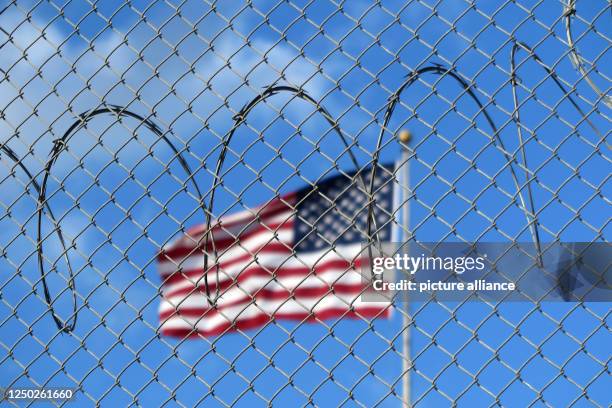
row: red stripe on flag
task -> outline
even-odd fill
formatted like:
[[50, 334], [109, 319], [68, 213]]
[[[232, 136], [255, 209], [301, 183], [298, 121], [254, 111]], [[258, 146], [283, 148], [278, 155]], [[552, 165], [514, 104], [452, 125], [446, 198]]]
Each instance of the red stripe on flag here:
[[[218, 221], [211, 229], [226, 229], [243, 224], [247, 224], [252, 221], [257, 221], [264, 217], [268, 218], [272, 216], [277, 215], [283, 211], [288, 211], [292, 213], [295, 211], [294, 204], [295, 206], [294, 199], [297, 195], [293, 193], [286, 195], [283, 202], [280, 198], [272, 201], [268, 204], [258, 209], [242, 211], [245, 213], [244, 217], [237, 219], [232, 219], [229, 221], [224, 221], [222, 217]], [[203, 229], [199, 232], [202, 233]]]
[[[299, 276], [314, 276], [332, 270], [342, 270], [347, 271], [354, 268], [359, 268], [363, 263], [364, 258], [359, 258], [352, 262], [341, 259], [336, 259], [321, 263], [312, 268], [306, 267], [286, 267], [281, 265], [274, 267], [267, 267], [258, 265], [248, 266], [233, 279], [227, 279], [220, 281], [220, 290], [225, 290], [233, 284], [245, 283], [249, 279], [256, 277], [263, 277], [276, 278]], [[182, 280], [191, 283], [192, 286], [178, 289], [163, 295], [167, 298], [179, 295], [187, 295], [198, 290], [205, 293], [203, 274], [198, 270], [199, 274], [195, 277], [199, 278], [199, 288], [193, 285], [193, 280], [189, 280], [187, 276], [177, 275], [184, 279], [174, 281], [175, 283]], [[213, 278], [209, 277], [209, 287], [210, 291], [216, 291], [217, 286]]]
[[354, 319], [384, 317], [389, 317], [390, 311], [388, 307], [383, 308], [379, 307], [360, 307], [353, 310], [336, 308], [314, 313], [276, 313], [273, 318], [266, 314], [257, 315], [250, 318], [225, 323], [209, 330], [201, 330], [185, 328], [162, 328], [161, 333], [164, 335], [183, 338], [193, 338], [203, 336], [215, 336], [223, 334], [227, 332], [239, 330], [246, 330], [265, 325], [275, 320], [294, 320], [304, 322], [309, 322], [334, 318], [350, 318]]
[[[277, 232], [283, 230], [291, 230], [293, 227], [293, 220], [289, 218], [283, 222], [267, 225], [263, 224], [247, 232], [232, 238], [220, 239], [214, 241], [215, 247], [218, 252], [239, 244], [242, 241], [260, 234]], [[157, 256], [158, 261], [173, 261], [179, 263], [192, 256], [203, 252], [205, 240], [201, 238], [201, 241], [192, 245], [178, 245], [161, 252]], [[207, 248], [209, 252], [213, 251], [213, 243], [209, 241]]]
[[[295, 199], [297, 195], [295, 192], [272, 200], [268, 203], [259, 207], [253, 209], [240, 211], [240, 212], [224, 216], [215, 221], [210, 229], [212, 232], [221, 231], [242, 225], [247, 225], [253, 222], [259, 222], [264, 218], [269, 218], [278, 214], [285, 210], [292, 214], [295, 210]], [[204, 233], [206, 229], [206, 224], [199, 224], [186, 230], [185, 235], [192, 237], [196, 237]]]
[[293, 290], [272, 290], [264, 288], [254, 293], [229, 302], [225, 302], [212, 308], [207, 303], [202, 305], [202, 307], [181, 307], [179, 303], [174, 310], [169, 310], [158, 314], [161, 321], [176, 317], [198, 317], [209, 318], [216, 315], [221, 311], [227, 308], [242, 305], [247, 305], [251, 303], [256, 303], [260, 300], [289, 300], [295, 298], [315, 298], [319, 297], [321, 299], [330, 294], [336, 294], [357, 295], [362, 293], [365, 288], [362, 284], [335, 284], [327, 286], [296, 288]]
[[[263, 245], [258, 248], [254, 249], [252, 253], [248, 253], [244, 254], [225, 262], [220, 263], [218, 267], [221, 269], [226, 269], [232, 266], [246, 261], [251, 259], [256, 262], [255, 256], [258, 254], [285, 254], [289, 255], [294, 253], [292, 248], [288, 247], [288, 244], [272, 242]], [[178, 270], [169, 275], [162, 275], [162, 279], [166, 277], [161, 284], [165, 285], [173, 283], [186, 277], [194, 277], [203, 276], [203, 268], [197, 268], [183, 271]], [[209, 271], [213, 270], [217, 267], [213, 265], [209, 269]]]

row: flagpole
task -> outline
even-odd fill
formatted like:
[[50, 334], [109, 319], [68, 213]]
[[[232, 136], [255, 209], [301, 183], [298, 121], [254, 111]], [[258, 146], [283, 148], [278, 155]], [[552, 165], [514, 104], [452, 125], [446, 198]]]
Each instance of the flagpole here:
[[[399, 140], [402, 148], [401, 165], [402, 196], [401, 209], [401, 216], [403, 227], [403, 233], [399, 236], [403, 237], [402, 243], [407, 242], [411, 237], [409, 214], [409, 201], [404, 197], [409, 197], [410, 174], [409, 167], [410, 150], [408, 144], [411, 139], [411, 133], [407, 130], [402, 130], [399, 134]], [[412, 364], [410, 352], [410, 346], [411, 340], [410, 331], [411, 321], [409, 313], [408, 292], [403, 292], [405, 309], [402, 318], [402, 351], [403, 355], [402, 362], [402, 404], [404, 408], [409, 408], [411, 405], [411, 389], [410, 372]]]

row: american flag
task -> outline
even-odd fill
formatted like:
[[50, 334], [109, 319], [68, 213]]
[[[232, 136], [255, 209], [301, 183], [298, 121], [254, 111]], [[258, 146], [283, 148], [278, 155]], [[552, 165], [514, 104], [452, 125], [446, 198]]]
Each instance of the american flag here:
[[[191, 228], [182, 237], [163, 248], [157, 257], [162, 280], [162, 298], [159, 311], [162, 334], [179, 337], [220, 335], [228, 331], [255, 328], [280, 319], [307, 321], [346, 317], [368, 319], [388, 316], [389, 302], [364, 302], [359, 298], [366, 288], [358, 268], [367, 260], [367, 251], [361, 247], [367, 241], [367, 225], [371, 166], [358, 172], [334, 176], [315, 185], [276, 198], [259, 207], [219, 218], [213, 225], [209, 240], [214, 240], [215, 251], [211, 245], [204, 249], [206, 227], [202, 225]], [[380, 241], [390, 241], [394, 215], [394, 166], [379, 166], [375, 173], [373, 230]], [[205, 287], [204, 251], [208, 251], [208, 286], [210, 295], [220, 294], [213, 307], [209, 303]]]

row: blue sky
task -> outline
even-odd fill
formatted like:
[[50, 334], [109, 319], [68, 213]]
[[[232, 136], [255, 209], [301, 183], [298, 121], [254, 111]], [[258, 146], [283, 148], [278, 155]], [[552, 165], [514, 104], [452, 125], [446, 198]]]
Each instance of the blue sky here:
[[[207, 1], [101, 2], [94, 7], [86, 1], [0, 2], [0, 59], [0, 111], [0, 137], [40, 180], [53, 140], [61, 136], [79, 114], [104, 102], [123, 105], [159, 124], [195, 171], [194, 181], [207, 192], [221, 142], [232, 125], [232, 116], [266, 86], [276, 83], [302, 87], [337, 119], [361, 165], [367, 165], [374, 150], [387, 100], [411, 71], [436, 63], [455, 67], [488, 110], [510, 155], [519, 147], [510, 80], [512, 37], [530, 46], [556, 73], [598, 131], [607, 136], [609, 109], [570, 63], [561, 1], [478, 2], [448, 1], [318, 2], [226, 2], [212, 6]], [[156, 250], [186, 228], [204, 220], [197, 196], [171, 150], [135, 121], [101, 117], [73, 137], [53, 168], [48, 187], [49, 203], [73, 247], [67, 252], [77, 277], [79, 316], [74, 334], [58, 334], [43, 300], [36, 261], [36, 195], [24, 193], [28, 180], [5, 155], [1, 155], [0, 282], [0, 384], [84, 386], [79, 401], [102, 399], [105, 404], [139, 403], [147, 406], [168, 401], [168, 405], [250, 405], [272, 399], [278, 404], [367, 405], [398, 406], [400, 366], [400, 313], [382, 321], [330, 321], [303, 325], [287, 322], [219, 338], [182, 342], [156, 336], [159, 279], [153, 262]], [[412, 305], [413, 399], [424, 406], [445, 406], [456, 397], [461, 405], [523, 406], [541, 398], [535, 405], [608, 405], [609, 304], [479, 304], [421, 303]], [[411, 229], [417, 240], [531, 240], [523, 210], [512, 202], [517, 192], [503, 152], [477, 105], [452, 78], [428, 74], [404, 92], [383, 140], [382, 161], [397, 160], [400, 149], [390, 136], [402, 126], [413, 131], [411, 170]], [[584, 241], [609, 240], [609, 149], [538, 63], [519, 50], [517, 96], [534, 197], [542, 240]], [[279, 94], [255, 109], [233, 139], [214, 214], [237, 212], [341, 170], [351, 171], [352, 163], [329, 124], [307, 103]], [[608, 2], [579, 2], [572, 26], [577, 46], [599, 88], [607, 90], [610, 64]], [[58, 266], [48, 279], [61, 317], [70, 315], [70, 296], [66, 289], [67, 269], [59, 240], [48, 217], [44, 220], [46, 267]], [[525, 177], [524, 165], [514, 164], [521, 183]]]

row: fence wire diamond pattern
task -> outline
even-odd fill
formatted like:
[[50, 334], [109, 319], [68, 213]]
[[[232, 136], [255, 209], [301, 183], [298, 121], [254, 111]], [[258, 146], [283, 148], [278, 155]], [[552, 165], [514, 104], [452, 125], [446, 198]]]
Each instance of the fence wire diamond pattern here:
[[[418, 302], [393, 304], [390, 319], [368, 318], [270, 322], [263, 327], [185, 341], [159, 335], [158, 305], [162, 287], [155, 260], [158, 250], [191, 227], [243, 210], [333, 175], [401, 159], [410, 163], [410, 181], [403, 186], [411, 220], [394, 213], [393, 222], [404, 231], [402, 240], [451, 241], [606, 242], [609, 238], [610, 146], [609, 142], [611, 2], [605, 0], [427, 1], [280, 1], [212, 2], [205, 0], [163, 1], [16, 0], [0, 2], [0, 386], [6, 388], [68, 387], [75, 390], [74, 401], [82, 405], [193, 406], [311, 405], [322, 406], [609, 406], [609, 303]], [[395, 136], [404, 128], [414, 135], [408, 146], [400, 144]]]

